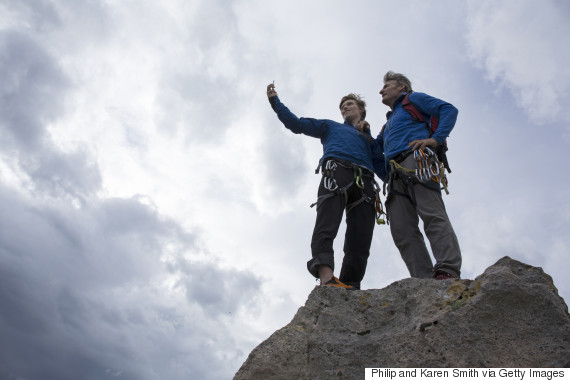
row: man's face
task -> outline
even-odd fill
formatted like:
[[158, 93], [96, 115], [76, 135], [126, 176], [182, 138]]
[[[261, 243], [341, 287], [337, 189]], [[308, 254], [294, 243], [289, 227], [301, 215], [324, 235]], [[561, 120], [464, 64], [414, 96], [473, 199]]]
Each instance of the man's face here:
[[389, 80], [384, 83], [383, 87], [379, 92], [382, 97], [382, 102], [387, 106], [391, 107], [405, 89], [404, 85], [400, 84], [395, 80]]
[[349, 122], [354, 125], [356, 123], [361, 120], [361, 110], [355, 100], [349, 99], [344, 102], [341, 107], [341, 112], [343, 119]]

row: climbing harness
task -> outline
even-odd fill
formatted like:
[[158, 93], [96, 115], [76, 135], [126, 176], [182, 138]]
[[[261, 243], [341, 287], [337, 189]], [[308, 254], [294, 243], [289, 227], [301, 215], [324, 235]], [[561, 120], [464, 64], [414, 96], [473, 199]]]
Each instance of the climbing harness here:
[[414, 158], [416, 162], [417, 169], [408, 169], [402, 166], [395, 160], [391, 160], [390, 164], [392, 168], [408, 177], [415, 179], [424, 184], [430, 181], [440, 184], [446, 193], [449, 194], [447, 178], [446, 179], [444, 164], [440, 162], [436, 153], [429, 147], [413, 151]]
[[337, 166], [336, 162], [332, 160], [328, 160], [325, 165], [325, 168], [323, 172], [324, 177], [323, 182], [324, 180], [324, 186], [327, 190], [331, 191], [335, 191], [338, 187], [336, 180], [337, 179], [334, 179], [333, 175], [336, 170]]
[[[353, 208], [363, 202], [371, 203], [376, 213], [376, 218], [377, 224], [385, 224], [384, 216], [385, 214], [380, 198], [379, 187], [372, 173], [367, 173], [363, 172], [363, 168], [348, 161], [336, 159], [328, 159], [324, 165], [322, 170], [323, 180], [323, 185], [329, 192], [318, 197], [316, 202], [310, 205], [310, 207], [319, 206], [325, 200], [337, 195], [343, 195], [345, 199], [345, 205], [348, 201], [348, 190], [352, 185], [356, 185], [360, 189], [362, 194], [361, 198], [351, 203], [346, 205], [346, 213], [350, 212]], [[353, 170], [354, 179], [344, 186], [340, 188], [336, 181], [335, 174], [338, 166]], [[375, 195], [375, 200], [364, 192], [364, 177], [367, 176], [371, 178]], [[318, 168], [316, 172], [318, 173]]]

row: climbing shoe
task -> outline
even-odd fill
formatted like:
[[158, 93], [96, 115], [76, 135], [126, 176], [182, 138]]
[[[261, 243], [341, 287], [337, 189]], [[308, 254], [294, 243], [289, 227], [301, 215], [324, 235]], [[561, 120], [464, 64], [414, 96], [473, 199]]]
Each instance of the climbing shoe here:
[[353, 286], [347, 285], [341, 282], [338, 278], [334, 277], [332, 279], [326, 282], [323, 286], [329, 286], [346, 289], [349, 290], [356, 290]]
[[446, 272], [440, 270], [436, 270], [433, 277], [438, 280], [453, 279], [456, 277]]

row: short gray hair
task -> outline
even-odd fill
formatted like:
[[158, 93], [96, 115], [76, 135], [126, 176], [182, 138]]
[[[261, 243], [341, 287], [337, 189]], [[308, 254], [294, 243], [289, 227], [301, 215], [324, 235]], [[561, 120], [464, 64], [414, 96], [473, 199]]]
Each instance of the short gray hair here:
[[412, 86], [411, 82], [405, 75], [391, 71], [389, 71], [385, 74], [383, 79], [385, 84], [388, 80], [396, 80], [398, 84], [406, 86], [405, 87], [405, 91], [408, 92], [412, 92]]

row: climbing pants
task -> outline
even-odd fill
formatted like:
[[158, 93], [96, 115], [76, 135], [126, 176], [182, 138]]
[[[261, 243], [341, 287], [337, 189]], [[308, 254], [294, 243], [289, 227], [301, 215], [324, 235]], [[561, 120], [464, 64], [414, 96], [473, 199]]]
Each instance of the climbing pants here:
[[[356, 183], [349, 184], [355, 181], [355, 169], [350, 167], [335, 163], [333, 170], [327, 170], [323, 168], [323, 174], [318, 191], [318, 196], [324, 198], [317, 205], [317, 215], [311, 243], [312, 259], [308, 261], [307, 268], [314, 277], [318, 278], [318, 265], [326, 265], [335, 271], [333, 242], [337, 235], [343, 215], [346, 209], [346, 229], [344, 245], [344, 256], [339, 278], [344, 283], [359, 288], [365, 273], [372, 239], [376, 213], [373, 206], [375, 195], [373, 184], [373, 174], [364, 170], [359, 182], [364, 188], [358, 187]], [[346, 187], [345, 191], [339, 191]]]
[[[446, 211], [440, 191], [437, 187], [427, 186], [397, 173], [390, 173], [392, 178], [389, 183], [389, 189], [386, 207], [393, 239], [412, 277], [423, 278], [432, 277], [435, 270], [442, 270], [459, 278], [462, 259], [458, 241]], [[419, 228], [419, 218], [423, 221], [424, 231], [429, 242], [436, 262], [433, 264], [421, 232]], [[399, 164], [408, 169], [415, 169], [417, 164], [412, 154], [410, 155]]]

